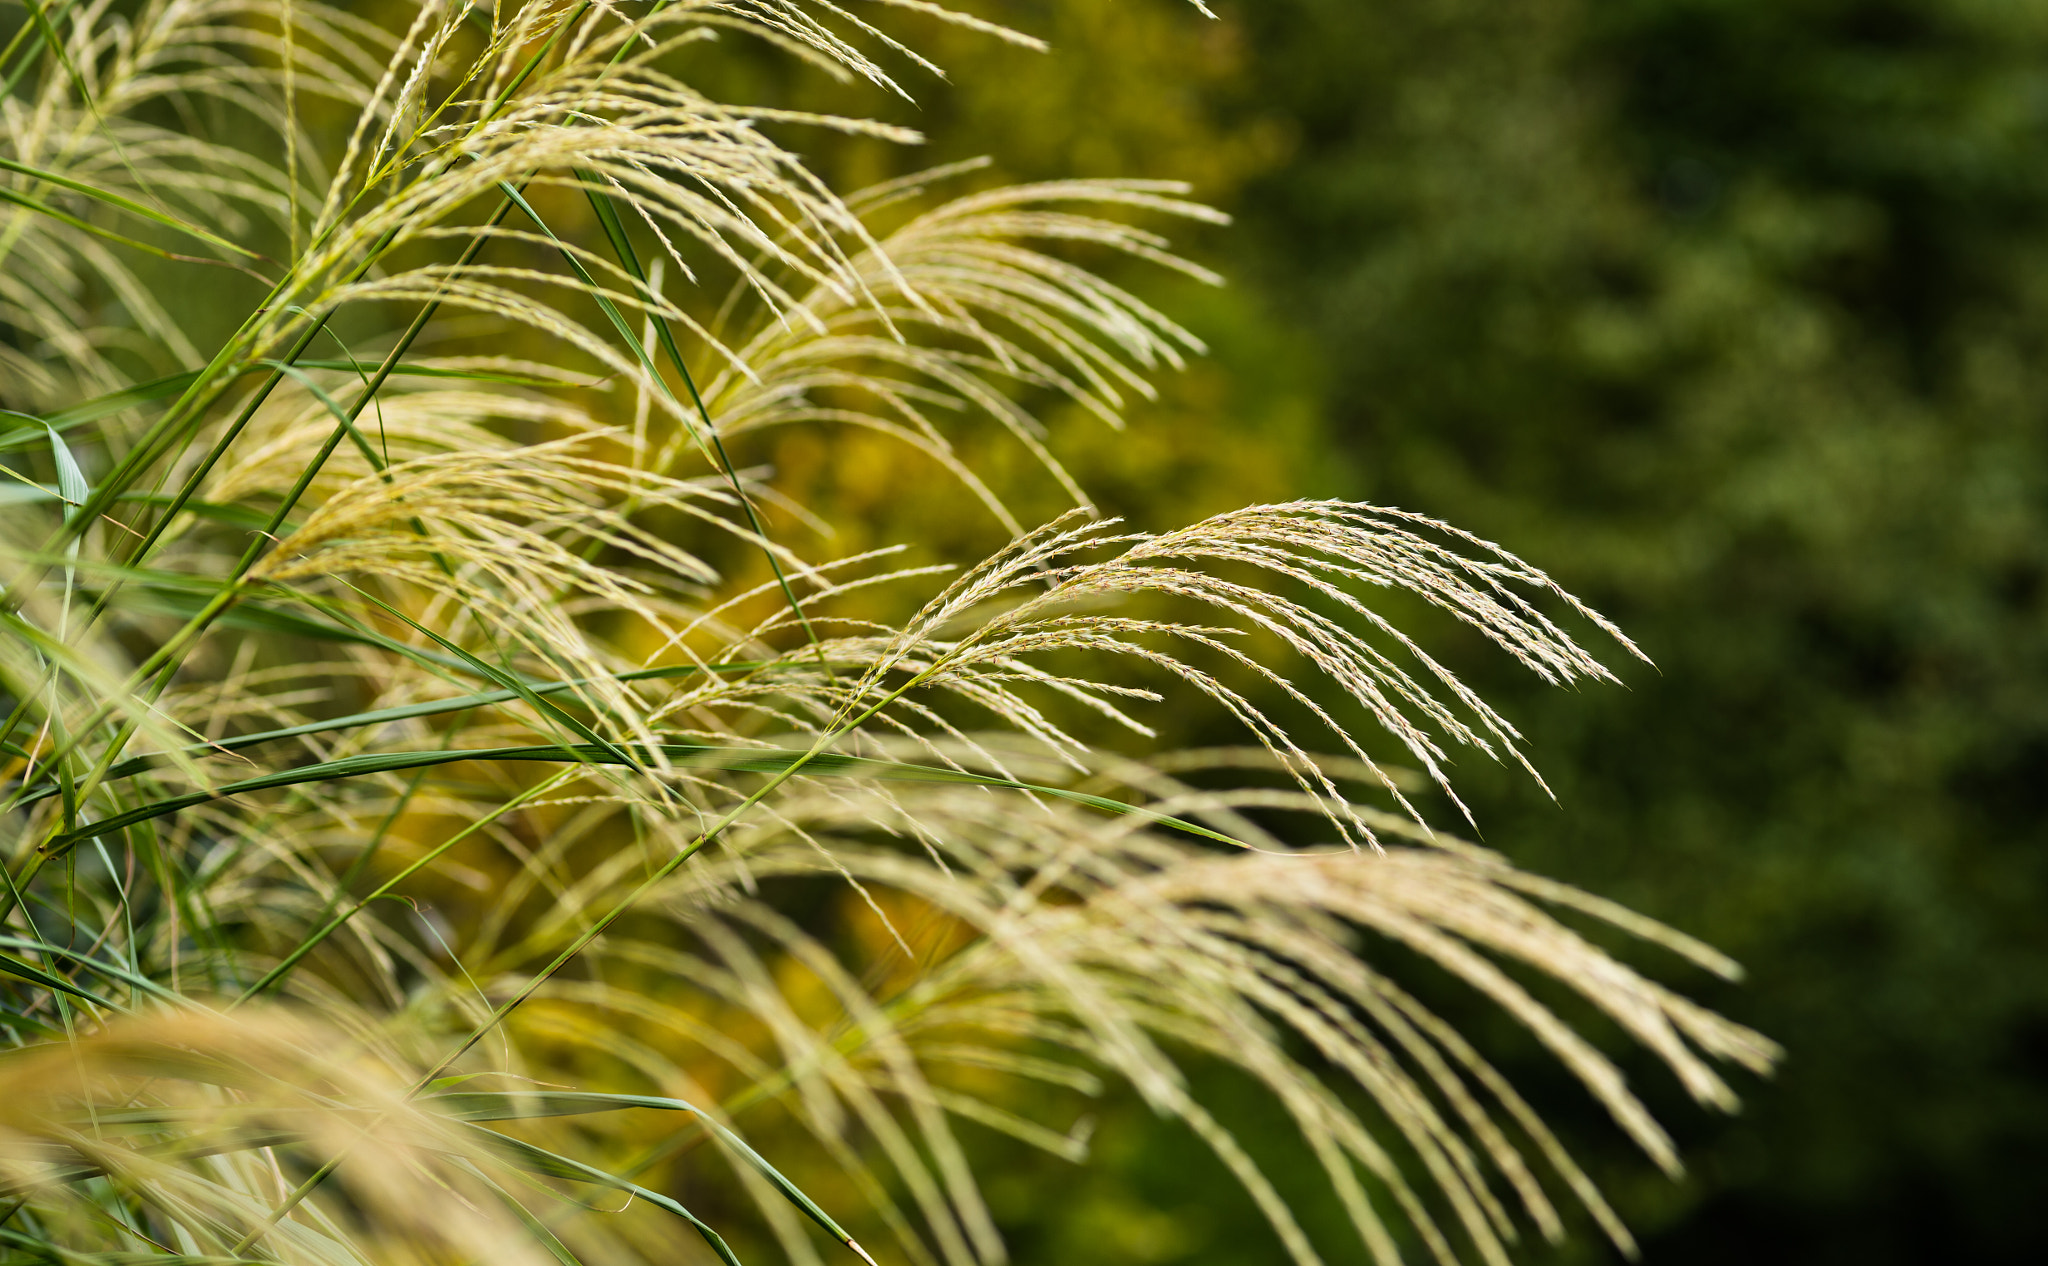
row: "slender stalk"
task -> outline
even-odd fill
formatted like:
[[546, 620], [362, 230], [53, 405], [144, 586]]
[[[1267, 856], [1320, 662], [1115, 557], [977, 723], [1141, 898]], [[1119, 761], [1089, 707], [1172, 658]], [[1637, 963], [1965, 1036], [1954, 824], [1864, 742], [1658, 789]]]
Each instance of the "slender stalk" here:
[[[821, 668], [829, 677], [833, 673], [815, 628], [787, 578], [750, 495], [746, 491], [665, 316], [659, 311], [661, 297], [654, 293], [610, 196], [602, 190], [594, 174], [582, 173], [586, 194], [617, 255], [646, 302], [665, 356], [683, 382], [702, 429], [690, 427], [698, 446], [724, 475], [762, 549], [779, 588], [799, 622]], [[673, 400], [673, 391], [614, 314], [614, 320], [635, 347], [651, 376]], [[565, 251], [564, 256], [581, 272], [581, 264]]]
[[228, 1005], [231, 1011], [274, 986], [311, 952], [371, 903], [388, 895], [405, 881], [437, 861], [450, 850], [506, 815], [562, 785], [582, 772], [580, 768], [573, 766], [556, 773], [525, 791], [503, 802], [426, 853], [346, 910], [331, 917]]

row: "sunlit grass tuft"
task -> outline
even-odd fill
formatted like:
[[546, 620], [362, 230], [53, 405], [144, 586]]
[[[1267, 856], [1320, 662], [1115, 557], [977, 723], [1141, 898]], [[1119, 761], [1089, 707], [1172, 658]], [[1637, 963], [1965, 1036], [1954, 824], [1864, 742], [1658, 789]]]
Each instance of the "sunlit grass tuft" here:
[[[1381, 964], [1394, 943], [1513, 1017], [1668, 1172], [1677, 1152], [1584, 1024], [1606, 1023], [1653, 1053], [1697, 1101], [1732, 1108], [1721, 1064], [1767, 1072], [1775, 1048], [1624, 965], [1603, 944], [1646, 941], [1725, 977], [1735, 966], [1703, 945], [1426, 825], [1458, 750], [1529, 765], [1516, 729], [1395, 623], [1418, 604], [1456, 619], [1550, 683], [1614, 679], [1567, 627], [1636, 648], [1528, 563], [1441, 523], [1381, 507], [1310, 501], [1252, 507], [1152, 534], [1100, 517], [1035, 412], [1062, 400], [1110, 425], [1201, 343], [1120, 280], [1146, 266], [1214, 282], [1159, 230], [1221, 219], [1171, 183], [1105, 179], [986, 189], [969, 163], [842, 195], [778, 138], [806, 129], [915, 140], [885, 125], [714, 102], [690, 86], [693, 61], [743, 39], [890, 94], [919, 56], [879, 29], [897, 8], [1033, 45], [973, 17], [894, 0], [861, 17], [822, 2], [418, 4], [392, 29], [310, 1], [35, 2], [0, 54], [0, 455], [0, 691], [7, 884], [0, 896], [0, 1261], [670, 1261], [677, 1246], [819, 1260], [1003, 1261], [963, 1121], [1085, 1163], [1081, 1103], [1120, 1082], [1190, 1127], [1241, 1180], [1290, 1254], [1501, 1260], [1524, 1228], [1563, 1236], [1562, 1191], [1625, 1250], [1630, 1238], [1583, 1170], [1498, 1068]], [[742, 457], [773, 427], [889, 435], [952, 483], [899, 494], [956, 498], [1011, 539], [958, 571], [912, 551], [834, 554], [831, 528]], [[1190, 1060], [1235, 1065], [1298, 1133], [1304, 1164], [1269, 1174], [1190, 1090]], [[1076, 508], [1032, 527], [971, 455], [990, 437], [1022, 453]], [[1156, 724], [1168, 691], [1209, 705], [1245, 745], [1206, 750]], [[246, 301], [216, 339], [180, 289], [190, 271], [230, 270]], [[1311, 1171], [1351, 1218], [1356, 1244], [1315, 1246], [1293, 1213]]]

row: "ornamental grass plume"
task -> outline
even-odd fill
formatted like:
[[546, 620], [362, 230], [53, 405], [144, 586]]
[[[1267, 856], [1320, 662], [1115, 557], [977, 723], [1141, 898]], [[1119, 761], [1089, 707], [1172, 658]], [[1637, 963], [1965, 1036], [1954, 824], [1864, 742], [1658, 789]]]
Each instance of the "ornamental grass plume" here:
[[[0, 1261], [669, 1261], [682, 1240], [721, 1260], [1003, 1262], [966, 1122], [1085, 1164], [1085, 1101], [1120, 1083], [1189, 1127], [1243, 1183], [1291, 1256], [1503, 1261], [1525, 1229], [1560, 1238], [1575, 1204], [1626, 1251], [1630, 1237], [1564, 1144], [1480, 1049], [1398, 980], [1388, 945], [1429, 961], [1526, 1028], [1660, 1167], [1677, 1172], [1674, 1145], [1582, 1025], [1602, 1015], [1708, 1106], [1733, 1107], [1723, 1065], [1767, 1072], [1775, 1048], [1624, 964], [1595, 927], [1735, 976], [1710, 948], [1425, 823], [1458, 748], [1528, 766], [1517, 730], [1394, 621], [1418, 602], [1461, 621], [1550, 683], [1613, 678], [1568, 627], [1640, 652], [1535, 567], [1445, 524], [1387, 508], [1322, 501], [1255, 506], [1153, 534], [1099, 515], [1037, 418], [1062, 399], [1110, 424], [1201, 342], [1101, 270], [1112, 259], [1216, 279], [1173, 254], [1160, 226], [1221, 219], [1169, 182], [1090, 179], [992, 189], [969, 163], [842, 194], [777, 138], [805, 128], [915, 141], [884, 124], [714, 101], [692, 86], [692, 69], [737, 40], [900, 96], [891, 66], [925, 64], [889, 30], [898, 10], [1031, 46], [1030, 37], [921, 1], [397, 2], [353, 11], [308, 0], [31, 0], [0, 53], [0, 452], [1, 708], [7, 886], [0, 894]], [[1010, 543], [957, 573], [892, 548], [834, 555], [828, 524], [736, 453], [783, 427], [889, 435], [993, 519]], [[1190, 1086], [1193, 1062], [1241, 1069], [1294, 1129], [1302, 1165], [1264, 1169]], [[1004, 501], [976, 435], [1041, 463], [1075, 508], [1033, 527]], [[1155, 725], [1166, 692], [1202, 699], [1243, 734], [1239, 747], [1193, 747]], [[1318, 1247], [1295, 1220], [1303, 1180], [1335, 1192], [1358, 1241]], [[218, 339], [182, 308], [200, 273], [241, 298]]]

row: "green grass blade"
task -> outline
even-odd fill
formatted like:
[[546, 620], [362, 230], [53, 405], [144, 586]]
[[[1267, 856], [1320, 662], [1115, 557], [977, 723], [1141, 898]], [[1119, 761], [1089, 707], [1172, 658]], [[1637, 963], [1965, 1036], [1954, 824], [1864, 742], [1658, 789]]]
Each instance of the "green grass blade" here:
[[[35, 441], [30, 425], [38, 421], [61, 432], [123, 410], [178, 395], [196, 381], [202, 371], [194, 369], [166, 376], [87, 400], [42, 418], [27, 414], [9, 414], [25, 421], [0, 434], [0, 451], [9, 451]], [[549, 378], [490, 370], [445, 368], [399, 365], [391, 370], [393, 376], [491, 383], [538, 389], [595, 389], [603, 380], [579, 381], [566, 378]], [[361, 373], [378, 368], [374, 363], [337, 359], [302, 359], [295, 362], [300, 368]], [[257, 371], [253, 365], [240, 371], [239, 377]], [[260, 363], [268, 368], [280, 362], [267, 360]]]
[[90, 487], [77, 460], [59, 433], [46, 425], [46, 429], [57, 472], [57, 486], [59, 495], [66, 504], [66, 516], [74, 514], [90, 495]]
[[[391, 375], [504, 384], [539, 389], [592, 389], [601, 384], [602, 380], [580, 381], [567, 378], [550, 378], [492, 370], [448, 368], [400, 364], [392, 368]], [[339, 359], [308, 359], [297, 362], [302, 368], [356, 372], [373, 372], [380, 367], [374, 362]]]
[[[457, 657], [409, 645], [362, 626], [342, 623], [347, 615], [337, 607], [298, 595], [293, 595], [336, 619], [322, 620], [244, 596], [233, 609], [219, 616], [216, 622], [225, 627], [251, 631], [274, 632], [316, 640], [372, 646], [404, 657], [422, 665], [490, 679], [488, 675], [476, 673], [470, 664]], [[180, 591], [158, 584], [147, 589], [123, 588], [112, 604], [122, 609], [190, 618], [203, 608], [212, 590]]]
[[[724, 450], [666, 322], [660, 314], [624, 228], [608, 198], [593, 184], [588, 187], [591, 203], [625, 269], [634, 277], [655, 323], [665, 350], [687, 383], [708, 435], [694, 435], [700, 446], [728, 478], [785, 597], [814, 649], [822, 645], [765, 535], [756, 512]], [[517, 190], [500, 181], [501, 191], [558, 247], [563, 258], [655, 384], [673, 399], [673, 394], [641, 340], [583, 262], [562, 241]], [[820, 666], [825, 663], [820, 649]]]
[[109, 230], [72, 215], [33, 197], [0, 186], [0, 202], [10, 203], [120, 245], [171, 261], [196, 263], [225, 267], [234, 267], [225, 261], [177, 253]]
[[[259, 530], [267, 520], [265, 516], [245, 506], [193, 500], [186, 500], [178, 509], [228, 526], [245, 530]], [[123, 493], [116, 501], [156, 507], [168, 507], [177, 505], [176, 495], [162, 492], [138, 493]]]
[[850, 1235], [802, 1190], [711, 1114], [684, 1100], [665, 1097], [573, 1091], [515, 1092], [459, 1092], [423, 1097], [420, 1102], [468, 1122], [521, 1119], [582, 1114], [640, 1108], [690, 1113], [811, 1219], [842, 1242], [860, 1251]]
[[[584, 1266], [583, 1262], [555, 1233], [552, 1229], [502, 1186], [466, 1159], [455, 1158], [455, 1163], [490, 1190], [536, 1240], [563, 1266]], [[539, 1183], [531, 1184], [560, 1200], [559, 1194]]]
[[[369, 711], [336, 718], [194, 744], [180, 750], [180, 754], [191, 756], [238, 751], [270, 742], [321, 733], [374, 726], [494, 705], [522, 698], [515, 690], [496, 690]], [[611, 680], [630, 681], [665, 679], [693, 675], [706, 671], [751, 671], [770, 666], [759, 662], [732, 662], [707, 669], [692, 665], [671, 666], [620, 674]], [[147, 754], [112, 766], [102, 781], [117, 781], [158, 767], [161, 757]], [[598, 679], [583, 678], [569, 681], [537, 683], [531, 687], [536, 694], [556, 694], [592, 683]], [[31, 789], [16, 803], [27, 805], [57, 793], [54, 786]], [[27, 759], [30, 754], [10, 744], [0, 748]]]
[[396, 607], [366, 594], [369, 600], [433, 641], [447, 652], [461, 659], [475, 671], [503, 689], [510, 689], [544, 716], [556, 720], [605, 755], [607, 763], [634, 766], [638, 763], [623, 749], [613, 744], [581, 721], [533, 689], [529, 679], [502, 670], [483, 661], [455, 643], [412, 619]]
[[387, 464], [356, 425], [356, 413], [346, 410], [300, 366], [278, 360], [264, 359], [255, 363], [291, 378], [305, 388], [329, 414], [354, 443], [373, 469], [381, 473]]
[[113, 1011], [125, 1010], [120, 1005], [74, 984], [68, 980], [8, 954], [0, 953], [0, 972], [69, 995], [85, 1000]]
[[612, 745], [544, 745], [363, 754], [271, 773], [145, 804], [52, 838], [42, 849], [50, 856], [60, 855], [84, 840], [220, 799], [272, 789], [468, 761], [621, 764], [643, 769], [656, 754], [676, 765], [741, 773], [782, 774], [798, 768], [807, 775], [955, 784], [1019, 791], [1050, 796], [1118, 815], [1132, 815], [1218, 842], [1241, 847], [1240, 841], [1192, 822], [1107, 797], [955, 769], [797, 749], [723, 747], [689, 744], [664, 744], [651, 751], [623, 751]]
[[[270, 742], [319, 733], [367, 727], [496, 705], [523, 697], [510, 689], [483, 692], [381, 709], [193, 745], [183, 750], [189, 754], [238, 751]], [[752, 671], [769, 666], [761, 662], [733, 662], [706, 669], [690, 664], [623, 673], [610, 680], [629, 681], [668, 679], [712, 671]], [[557, 694], [597, 682], [595, 678], [581, 678], [568, 681], [535, 683], [531, 688], [536, 695]], [[109, 771], [109, 779], [128, 776], [152, 767], [155, 757], [137, 757]]]
[[114, 963], [110, 963], [78, 950], [52, 945], [43, 941], [12, 935], [0, 935], [0, 946], [67, 959], [103, 977], [122, 983], [139, 992], [146, 993], [165, 1001], [183, 1004], [184, 1000], [181, 996], [143, 975]]
[[[678, 345], [668, 320], [658, 309], [659, 298], [639, 260], [614, 202], [594, 176], [579, 171], [590, 204], [623, 268], [632, 276], [650, 315], [662, 351], [683, 382], [702, 425], [702, 432], [695, 436], [700, 447], [725, 476], [748, 521], [749, 528], [760, 541], [766, 558], [783, 595], [813, 648], [817, 649], [820, 666], [831, 672], [823, 657], [822, 643], [772, 549], [752, 498], [748, 496]], [[666, 393], [668, 384], [655, 375]]]
[[[196, 381], [200, 371], [192, 370], [156, 379], [85, 401], [42, 418], [24, 414], [13, 415], [62, 431], [135, 406], [176, 395]], [[24, 426], [0, 436], [0, 452], [21, 447], [35, 440], [31, 428]]]
[[676, 1200], [596, 1168], [477, 1126], [470, 1129], [506, 1163], [530, 1172], [560, 1179], [590, 1183], [629, 1193], [679, 1217], [689, 1223], [727, 1266], [742, 1266], [740, 1260], [717, 1232]]
[[4, 68], [25, 42], [29, 45], [19, 65], [7, 73], [1, 93], [11, 93], [20, 78], [36, 61], [48, 31], [58, 22], [64, 20], [77, 0], [65, 0], [64, 5], [53, 15], [46, 15], [43, 20], [28, 22], [19, 27], [4, 49], [0, 49], [0, 68]]
[[[230, 242], [208, 231], [120, 195], [63, 175], [0, 157], [0, 171], [8, 171], [79, 193], [216, 247], [253, 260], [262, 260], [266, 257]], [[194, 260], [198, 257], [176, 255], [97, 228], [27, 197], [0, 190], [0, 197], [55, 215], [77, 226], [170, 258]], [[219, 260], [197, 259], [201, 262], [219, 264]]]

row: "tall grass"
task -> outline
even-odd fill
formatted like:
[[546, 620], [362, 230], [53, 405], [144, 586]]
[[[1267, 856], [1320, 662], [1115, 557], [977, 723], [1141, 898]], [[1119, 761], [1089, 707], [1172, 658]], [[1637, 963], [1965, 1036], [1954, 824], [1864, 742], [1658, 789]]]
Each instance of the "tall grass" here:
[[[1110, 179], [988, 189], [969, 167], [843, 194], [776, 138], [896, 129], [707, 100], [690, 76], [739, 40], [892, 94], [918, 54], [882, 30], [900, 17], [1028, 38], [921, 2], [400, 3], [353, 10], [302, 0], [31, 0], [0, 56], [0, 361], [7, 887], [0, 895], [0, 1260], [51, 1261], [668, 1261], [693, 1233], [717, 1257], [998, 1263], [1005, 1251], [961, 1123], [1083, 1161], [1085, 1100], [1118, 1082], [1184, 1123], [1238, 1176], [1296, 1262], [1320, 1260], [1292, 1212], [1310, 1186], [1336, 1195], [1373, 1259], [1500, 1260], [1525, 1228], [1558, 1238], [1575, 1203], [1625, 1249], [1629, 1236], [1560, 1141], [1486, 1057], [1389, 973], [1393, 945], [1506, 1010], [1668, 1171], [1674, 1148], [1582, 1025], [1602, 1016], [1656, 1055], [1696, 1100], [1731, 1106], [1718, 1062], [1768, 1069], [1774, 1048], [1629, 968], [1602, 945], [1644, 941], [1732, 977], [1710, 948], [1424, 824], [1456, 748], [1523, 762], [1516, 730], [1391, 622], [1420, 603], [1456, 618], [1550, 682], [1611, 678], [1566, 626], [1636, 649], [1527, 563], [1443, 524], [1388, 509], [1318, 501], [1252, 507], [1158, 534], [1098, 516], [1033, 412], [1061, 399], [1109, 420], [1200, 343], [1102, 272], [1117, 259], [1205, 278], [1157, 229], [1216, 217], [1167, 183]], [[892, 435], [940, 482], [898, 490], [977, 504], [1011, 543], [957, 572], [891, 550], [836, 556], [828, 528], [742, 457], [783, 427]], [[1189, 1060], [1241, 1069], [1294, 1126], [1301, 1163], [1264, 1169], [1190, 1089]], [[970, 456], [985, 430], [1044, 465], [1077, 508], [1033, 527]], [[1241, 747], [1194, 750], [1149, 726], [1166, 691], [1202, 699], [1242, 731]], [[222, 292], [242, 306], [216, 335], [197, 295]]]

